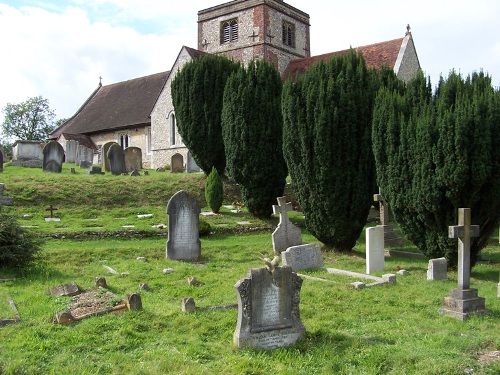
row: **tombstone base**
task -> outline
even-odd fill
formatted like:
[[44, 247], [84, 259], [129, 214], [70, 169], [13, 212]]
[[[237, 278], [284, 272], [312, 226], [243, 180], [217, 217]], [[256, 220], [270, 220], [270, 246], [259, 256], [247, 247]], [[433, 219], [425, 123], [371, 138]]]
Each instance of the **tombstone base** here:
[[302, 325], [294, 327], [279, 329], [256, 333], [252, 333], [247, 331], [236, 331], [234, 334], [234, 343], [236, 347], [241, 348], [250, 347], [259, 350], [268, 350], [292, 345], [305, 335], [305, 327]]
[[450, 290], [450, 296], [443, 298], [442, 308], [438, 311], [442, 314], [451, 316], [462, 321], [468, 318], [472, 315], [481, 316], [486, 315], [491, 313], [491, 310], [485, 309], [485, 299], [477, 296], [477, 289], [457, 289], [459, 288]]
[[190, 261], [199, 259], [201, 256], [201, 242], [199, 241], [196, 243], [190, 244], [174, 245], [169, 241], [167, 242], [166, 257], [172, 260], [177, 260]]

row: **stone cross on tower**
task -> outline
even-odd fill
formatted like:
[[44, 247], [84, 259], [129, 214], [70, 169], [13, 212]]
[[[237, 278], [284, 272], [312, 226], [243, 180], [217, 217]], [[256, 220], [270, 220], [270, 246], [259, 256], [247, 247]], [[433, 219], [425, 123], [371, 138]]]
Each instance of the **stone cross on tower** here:
[[276, 254], [281, 254], [281, 252], [286, 251], [288, 247], [302, 245], [301, 230], [289, 221], [287, 212], [292, 210], [292, 207], [290, 203], [286, 203], [286, 197], [277, 197], [278, 205], [273, 205], [273, 214], [280, 214], [278, 225], [272, 235], [273, 249]]
[[458, 238], [458, 289], [469, 289], [470, 285], [470, 247], [471, 237], [479, 237], [479, 225], [471, 225], [471, 212], [470, 208], [459, 208], [458, 213], [458, 226], [449, 226], [449, 238]]
[[3, 196], [4, 188], [5, 190], [5, 185], [2, 183], [0, 183], [0, 213], [2, 209], [2, 206], [12, 206], [13, 204], [13, 198], [11, 197], [7, 197]]

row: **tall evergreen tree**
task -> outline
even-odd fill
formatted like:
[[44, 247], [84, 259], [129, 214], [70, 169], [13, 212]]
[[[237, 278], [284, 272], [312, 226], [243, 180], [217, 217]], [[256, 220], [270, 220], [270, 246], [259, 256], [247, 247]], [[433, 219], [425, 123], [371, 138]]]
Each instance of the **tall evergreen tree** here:
[[282, 149], [281, 78], [274, 66], [263, 60], [250, 63], [246, 69], [242, 67], [229, 78], [224, 93], [224, 99], [222, 116], [223, 132], [226, 153], [228, 174], [240, 185], [244, 202], [250, 212], [256, 217], [269, 217], [272, 213], [272, 205], [276, 203], [276, 198], [282, 195], [286, 181], [287, 171]]
[[226, 161], [222, 134], [221, 122], [222, 102], [224, 89], [228, 76], [237, 69], [239, 64], [223, 56], [209, 55], [207, 54], [189, 62], [177, 73], [172, 83], [172, 99], [176, 114], [178, 131], [197, 164], [208, 175], [214, 166], [222, 176], [225, 172]]
[[285, 84], [283, 92], [284, 140], [284, 153], [291, 177], [294, 189], [306, 218], [306, 226], [317, 239], [341, 251], [352, 249], [364, 227], [373, 198], [375, 169], [371, 145], [371, 119], [374, 94], [373, 83], [378, 82], [367, 69], [363, 56], [352, 51], [341, 56], [337, 56], [326, 63], [321, 62], [310, 69], [294, 82], [289, 81]]
[[500, 223], [500, 130], [500, 93], [491, 86], [491, 79], [482, 73], [475, 73], [465, 80], [453, 71], [446, 80], [442, 78], [433, 96], [430, 82], [422, 74], [410, 83], [404, 93], [382, 89], [377, 98], [374, 112], [373, 131], [373, 143], [377, 169], [378, 183], [405, 235], [428, 257], [446, 257], [452, 266], [457, 263], [457, 241], [448, 238], [448, 226], [457, 224], [457, 208], [464, 207], [471, 208], [473, 224], [480, 225], [480, 236], [471, 241], [471, 265], [475, 264], [477, 254]]

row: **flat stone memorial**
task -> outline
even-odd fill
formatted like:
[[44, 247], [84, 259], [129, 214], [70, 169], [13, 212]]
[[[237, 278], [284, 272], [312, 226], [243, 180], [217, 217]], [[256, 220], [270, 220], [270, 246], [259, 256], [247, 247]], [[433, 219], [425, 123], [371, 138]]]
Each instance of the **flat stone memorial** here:
[[447, 271], [447, 263], [448, 265], [447, 259], [443, 257], [444, 258], [430, 259], [429, 261], [427, 275], [427, 280], [448, 280]]
[[45, 146], [42, 151], [43, 155], [43, 170], [49, 172], [60, 173], [62, 170], [62, 164], [64, 160], [64, 155], [65, 155], [63, 147], [56, 141], [49, 141]]
[[273, 210], [274, 214], [279, 214], [279, 222], [277, 227], [272, 234], [272, 241], [275, 254], [280, 254], [285, 251], [290, 247], [302, 245], [301, 230], [292, 223], [290, 221], [288, 217], [287, 211], [291, 211], [292, 208], [290, 203], [286, 203], [286, 197], [277, 197], [278, 205], [273, 205]]
[[383, 271], [385, 266], [384, 257], [384, 230], [383, 226], [378, 225], [380, 226], [370, 227], [366, 229], [366, 273], [370, 274], [377, 271]]
[[442, 307], [439, 311], [442, 314], [449, 315], [462, 321], [474, 314], [479, 316], [491, 313], [491, 311], [485, 308], [485, 299], [478, 296], [477, 289], [470, 288], [470, 247], [471, 237], [479, 237], [479, 225], [471, 225], [471, 212], [470, 208], [458, 208], [458, 226], [449, 226], [449, 238], [458, 238], [458, 288], [450, 290], [450, 296], [444, 297]]
[[277, 267], [270, 271], [266, 268], [249, 269], [248, 277], [240, 280], [235, 285], [236, 292], [238, 297], [238, 316], [237, 325], [234, 335], [234, 344], [239, 348], [248, 347], [265, 350], [288, 346], [293, 344], [305, 335], [305, 328], [301, 321], [299, 307], [302, 280], [289, 266]]
[[193, 260], [198, 259], [201, 255], [201, 243], [199, 239], [199, 216], [201, 211], [199, 203], [195, 196], [184, 190], [181, 190], [172, 196], [167, 206], [167, 213], [169, 217], [168, 230], [168, 238], [166, 250], [166, 256], [168, 259], [181, 260]]
[[283, 266], [290, 266], [294, 272], [306, 269], [319, 268], [324, 266], [321, 250], [319, 246], [312, 244], [305, 244], [303, 245], [293, 246], [288, 248], [287, 250], [281, 253], [282, 260]]

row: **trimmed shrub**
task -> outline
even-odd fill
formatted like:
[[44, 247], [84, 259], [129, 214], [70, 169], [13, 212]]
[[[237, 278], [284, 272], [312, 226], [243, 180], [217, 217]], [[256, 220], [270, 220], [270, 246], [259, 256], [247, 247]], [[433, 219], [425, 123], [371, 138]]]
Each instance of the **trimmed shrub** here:
[[214, 213], [218, 213], [222, 205], [223, 199], [223, 183], [221, 178], [216, 168], [212, 166], [212, 170], [208, 176], [206, 181], [205, 188], [205, 195], [206, 201], [208, 205]]

